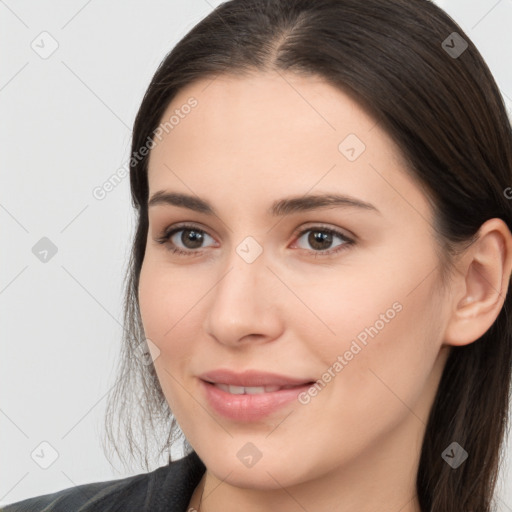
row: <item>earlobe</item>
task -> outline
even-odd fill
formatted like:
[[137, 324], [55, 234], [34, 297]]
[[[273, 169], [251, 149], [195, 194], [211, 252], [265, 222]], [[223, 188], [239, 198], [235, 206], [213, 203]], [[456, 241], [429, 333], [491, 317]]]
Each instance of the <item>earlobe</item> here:
[[454, 285], [460, 285], [460, 292], [453, 296], [453, 309], [445, 330], [444, 344], [456, 346], [466, 345], [475, 341], [488, 331], [495, 321], [502, 309], [509, 286], [512, 263], [512, 236], [506, 224], [500, 219], [495, 218], [487, 221], [480, 227], [478, 239], [461, 259], [459, 266], [460, 272]]

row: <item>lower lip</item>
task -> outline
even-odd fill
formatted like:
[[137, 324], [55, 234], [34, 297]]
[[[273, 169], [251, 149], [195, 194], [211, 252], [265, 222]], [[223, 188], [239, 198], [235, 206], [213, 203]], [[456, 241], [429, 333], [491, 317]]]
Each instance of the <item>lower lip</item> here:
[[232, 420], [249, 422], [253, 421], [257, 421], [274, 412], [289, 403], [297, 399], [298, 395], [302, 392], [307, 391], [313, 384], [308, 384], [278, 391], [256, 394], [247, 394], [239, 395], [226, 392], [208, 382], [201, 380], [201, 385], [203, 388], [207, 399], [212, 408], [219, 414]]

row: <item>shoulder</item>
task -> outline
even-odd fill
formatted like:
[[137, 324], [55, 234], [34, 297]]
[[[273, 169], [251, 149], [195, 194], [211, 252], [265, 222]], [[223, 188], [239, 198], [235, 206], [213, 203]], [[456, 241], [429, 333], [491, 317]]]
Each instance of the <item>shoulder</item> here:
[[[90, 483], [71, 487], [55, 492], [26, 499], [0, 508], [0, 512], [69, 512], [88, 509], [92, 504], [100, 504], [107, 505], [121, 498], [128, 499], [134, 503], [140, 503], [140, 498], [144, 499], [149, 481], [155, 477], [159, 470], [150, 473], [137, 475], [121, 479]], [[110, 510], [108, 507], [101, 510]]]
[[90, 483], [67, 488], [56, 492], [30, 498], [0, 507], [0, 512], [87, 512], [94, 511], [109, 512], [120, 511], [133, 512], [168, 510], [180, 510], [187, 505], [194, 489], [204, 472], [205, 467], [196, 454], [192, 453], [183, 458], [172, 462], [151, 472], [115, 480]]

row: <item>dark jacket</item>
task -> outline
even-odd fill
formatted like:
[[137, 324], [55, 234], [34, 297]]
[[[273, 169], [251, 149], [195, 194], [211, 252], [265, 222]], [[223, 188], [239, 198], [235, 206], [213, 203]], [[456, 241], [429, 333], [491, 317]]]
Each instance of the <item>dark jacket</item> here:
[[190, 499], [206, 468], [195, 452], [192, 452], [184, 458], [174, 461], [151, 472], [120, 479], [84, 484], [69, 488], [56, 492], [26, 499], [0, 508], [0, 512], [133, 512], [186, 512]]

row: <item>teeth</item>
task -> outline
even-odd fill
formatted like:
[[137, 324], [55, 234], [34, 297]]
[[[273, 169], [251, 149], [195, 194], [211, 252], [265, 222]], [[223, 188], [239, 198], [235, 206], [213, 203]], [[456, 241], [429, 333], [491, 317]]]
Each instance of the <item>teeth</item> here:
[[265, 386], [263, 387], [248, 387], [244, 388], [245, 390], [245, 394], [258, 394], [266, 392], [273, 392], [278, 390], [281, 388], [278, 386]]
[[250, 387], [236, 386], [218, 383], [213, 384], [220, 389], [226, 392], [239, 395], [242, 394], [258, 394], [278, 391], [278, 390], [291, 387], [293, 386], [287, 386], [283, 387], [277, 386]]
[[239, 394], [244, 394], [244, 387], [238, 386], [233, 386], [229, 385], [228, 388], [228, 392], [230, 392], [232, 394], [236, 394], [241, 395]]

